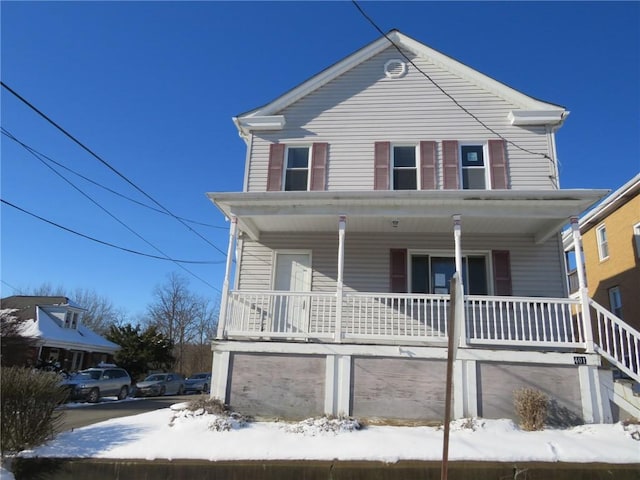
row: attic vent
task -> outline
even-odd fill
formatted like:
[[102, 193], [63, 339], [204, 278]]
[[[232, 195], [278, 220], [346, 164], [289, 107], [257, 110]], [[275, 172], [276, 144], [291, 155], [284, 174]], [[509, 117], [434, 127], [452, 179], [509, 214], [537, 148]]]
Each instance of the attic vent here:
[[384, 67], [384, 71], [385, 75], [389, 78], [401, 78], [406, 74], [407, 70], [407, 65], [402, 61], [398, 59], [391, 59], [385, 63]]

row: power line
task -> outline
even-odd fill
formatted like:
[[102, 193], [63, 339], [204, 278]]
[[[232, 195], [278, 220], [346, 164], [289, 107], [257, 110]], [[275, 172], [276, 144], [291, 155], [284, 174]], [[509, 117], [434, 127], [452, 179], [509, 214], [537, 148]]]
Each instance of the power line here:
[[541, 156], [553, 162], [553, 159], [545, 153], [531, 151], [523, 147], [508, 139], [486, 124], [474, 114], [461, 104], [450, 94], [445, 90], [425, 72], [416, 65], [402, 50], [375, 22], [360, 6], [356, 0], [352, 0], [353, 4], [362, 15], [380, 34], [384, 36], [395, 49], [420, 73], [425, 77], [439, 90], [464, 112], [471, 117], [483, 127], [507, 143], [524, 152], [534, 155]]
[[[34, 152], [30, 152], [32, 155], [58, 176], [86, 198], [132, 233], [149, 245], [158, 252], [163, 255], [162, 259], [173, 261], [168, 255], [130, 227], [126, 223], [122, 221], [81, 189], [59, 172], [55, 168], [48, 164], [36, 154]], [[209, 263], [207, 262], [174, 262], [177, 266], [195, 278], [201, 281], [212, 288], [218, 290], [206, 281], [188, 269], [180, 263]], [[2, 128], [6, 132], [11, 135], [6, 129]]]
[[221, 249], [211, 242], [205, 237], [191, 227], [156, 200], [115, 168], [85, 145], [23, 97], [3, 82], [0, 80], [0, 85], [6, 89], [22, 102], [83, 149], [121, 178], [172, 217], [220, 253], [226, 257], [226, 252]]
[[[55, 160], [43, 153], [35, 149], [17, 138], [3, 127], [1, 127], [2, 134], [3, 134], [21, 146], [32, 154], [36, 154], [63, 169], [70, 172], [86, 181], [99, 187], [117, 196], [161, 214], [166, 215], [170, 215], [164, 211], [129, 197], [87, 177], [76, 171]], [[184, 217], [179, 216], [177, 217], [186, 222], [212, 228], [228, 230], [228, 227], [218, 226], [188, 219]]]
[[[170, 261], [178, 263], [199, 264], [219, 264], [225, 261], [201, 261], [181, 260], [144, 253], [120, 246], [89, 236], [66, 227], [24, 209], [4, 199], [0, 198], [0, 202], [9, 206], [46, 223], [54, 226], [65, 231], [100, 244], [131, 253], [142, 256], [160, 260]], [[2, 281], [15, 290], [19, 290]]]

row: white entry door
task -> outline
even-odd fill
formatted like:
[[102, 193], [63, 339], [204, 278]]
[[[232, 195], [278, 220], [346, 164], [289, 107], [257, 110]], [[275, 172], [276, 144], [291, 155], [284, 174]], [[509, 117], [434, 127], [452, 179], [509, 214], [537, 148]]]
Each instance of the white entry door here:
[[[274, 290], [279, 291], [304, 292], [310, 291], [311, 285], [311, 253], [295, 253], [276, 252], [276, 265], [274, 283]], [[287, 296], [277, 296], [274, 303], [273, 326], [273, 331], [292, 333], [308, 331], [309, 315], [309, 297], [305, 295]]]

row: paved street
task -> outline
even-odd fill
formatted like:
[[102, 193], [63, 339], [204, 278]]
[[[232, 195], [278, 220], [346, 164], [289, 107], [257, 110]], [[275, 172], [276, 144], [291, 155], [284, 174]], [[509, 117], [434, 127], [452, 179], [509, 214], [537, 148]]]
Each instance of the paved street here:
[[110, 419], [115, 418], [133, 415], [168, 407], [172, 404], [196, 398], [196, 395], [187, 395], [183, 396], [171, 396], [144, 398], [135, 399], [129, 398], [125, 400], [121, 401], [112, 400], [103, 398], [98, 404], [84, 404], [82, 405], [74, 404], [64, 407], [64, 413], [61, 426], [59, 431], [66, 431]]

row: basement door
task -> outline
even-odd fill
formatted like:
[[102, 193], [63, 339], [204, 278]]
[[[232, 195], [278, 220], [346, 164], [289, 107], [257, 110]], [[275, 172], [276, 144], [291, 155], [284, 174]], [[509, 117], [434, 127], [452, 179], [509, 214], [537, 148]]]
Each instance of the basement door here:
[[[276, 266], [274, 284], [274, 290], [290, 292], [309, 292], [311, 288], [311, 253], [300, 253], [276, 252]], [[274, 303], [273, 322], [273, 332], [293, 333], [307, 332], [309, 323], [309, 309], [310, 299], [308, 295], [302, 295], [295, 293], [291, 295], [277, 295]]]

